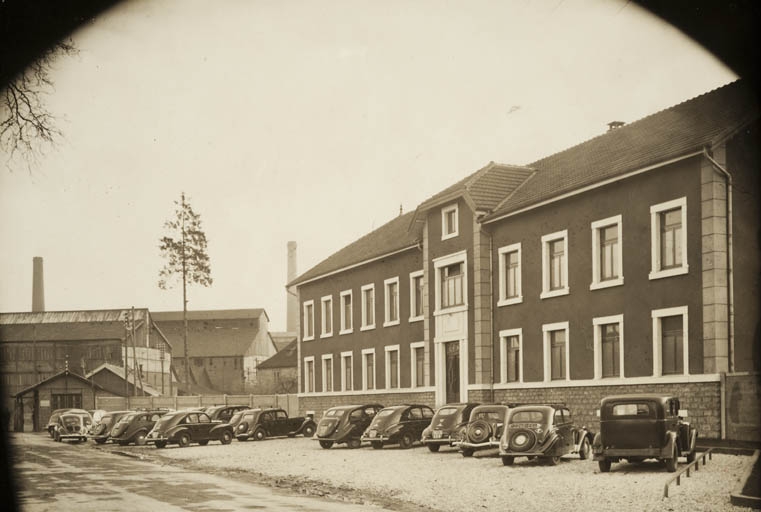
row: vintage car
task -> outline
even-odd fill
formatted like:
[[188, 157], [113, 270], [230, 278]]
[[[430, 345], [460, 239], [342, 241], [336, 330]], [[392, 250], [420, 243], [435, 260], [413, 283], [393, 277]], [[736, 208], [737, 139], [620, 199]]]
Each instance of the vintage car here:
[[168, 444], [177, 444], [181, 447], [186, 447], [193, 442], [203, 446], [207, 445], [212, 439], [228, 445], [233, 439], [233, 430], [229, 423], [218, 421], [213, 421], [206, 413], [195, 410], [183, 410], [165, 414], [158, 420], [152, 430], [148, 434], [144, 442], [154, 444], [158, 448], [164, 448]]
[[683, 456], [690, 462], [694, 461], [698, 431], [685, 420], [688, 411], [680, 409], [679, 399], [673, 396], [649, 395], [644, 394], [606, 397], [601, 401], [600, 416], [600, 431], [594, 439], [592, 444], [594, 459], [598, 462], [601, 473], [610, 471], [611, 463], [625, 459], [629, 462], [640, 462], [646, 459], [653, 458], [664, 462], [669, 473], [676, 471], [678, 464], [678, 457]]
[[85, 414], [69, 411], [64, 411], [58, 415], [56, 424], [53, 430], [53, 439], [57, 442], [67, 441], [82, 442], [87, 441], [87, 435], [90, 425], [87, 421], [90, 417], [84, 410]]
[[215, 406], [207, 407], [204, 412], [214, 421], [218, 420], [229, 423], [230, 420], [235, 413], [251, 408], [245, 405], [217, 405]]
[[316, 429], [316, 425], [311, 416], [303, 417], [289, 417], [285, 410], [278, 408], [264, 408], [246, 411], [235, 431], [235, 437], [240, 441], [245, 441], [252, 439], [259, 441], [263, 440], [267, 437], [287, 436], [292, 437], [301, 433], [306, 437], [311, 437]]
[[65, 408], [67, 409], [57, 409], [52, 412], [47, 425], [46, 424], [46, 428], [51, 438], [54, 438], [54, 432], [59, 423], [58, 420], [61, 414], [69, 411], [88, 416], [87, 421], [89, 427], [92, 423], [92, 419], [88, 411], [81, 409]]
[[480, 404], [474, 403], [461, 403], [459, 404], [448, 404], [441, 407], [437, 410], [429, 426], [424, 429], [422, 434], [421, 441], [432, 452], [438, 452], [442, 445], [454, 446], [454, 443], [461, 441], [463, 427], [467, 424], [474, 408]]
[[135, 411], [123, 410], [125, 411], [112, 411], [106, 412], [101, 416], [100, 420], [94, 423], [91, 429], [91, 433], [90, 437], [98, 444], [103, 444], [110, 438], [110, 434], [113, 428], [116, 424], [124, 415], [131, 413]]
[[158, 409], [156, 410], [144, 410], [131, 412], [121, 417], [112, 429], [109, 438], [113, 442], [123, 446], [133, 443], [136, 445], [144, 445], [146, 442], [146, 437], [160, 417], [170, 412], [166, 409]]
[[313, 439], [317, 440], [322, 448], [329, 449], [336, 443], [346, 443], [348, 447], [353, 449], [361, 447], [361, 436], [377, 413], [384, 408], [379, 404], [368, 404], [364, 405], [357, 405], [339, 406], [328, 409], [323, 415], [317, 426], [317, 432]]
[[377, 413], [372, 421], [361, 437], [361, 441], [369, 442], [374, 449], [381, 449], [384, 445], [399, 444], [400, 448], [407, 449], [416, 441], [420, 440], [423, 431], [430, 423], [433, 416], [433, 411], [429, 406], [415, 404], [386, 407]]
[[461, 427], [459, 433], [460, 441], [456, 441], [452, 444], [458, 447], [464, 457], [470, 457], [478, 450], [498, 447], [508, 412], [509, 406], [502, 404], [485, 404], [475, 407], [471, 412], [469, 421], [466, 426]]
[[583, 426], [578, 428], [574, 423], [570, 410], [562, 404], [544, 404], [540, 405], [522, 405], [510, 409], [500, 444], [500, 456], [504, 465], [512, 465], [516, 457], [536, 458], [551, 465], [557, 465], [561, 457], [568, 454], [578, 454], [580, 459], [585, 460], [591, 457], [591, 443], [594, 436]]

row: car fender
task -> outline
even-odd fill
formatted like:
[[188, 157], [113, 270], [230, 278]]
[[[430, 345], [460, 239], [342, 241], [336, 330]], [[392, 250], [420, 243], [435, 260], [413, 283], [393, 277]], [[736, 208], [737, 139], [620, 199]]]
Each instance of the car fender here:
[[677, 455], [679, 455], [680, 451], [678, 446], [677, 437], [675, 432], [666, 432], [666, 439], [664, 445], [662, 449], [662, 454], [667, 454], [669, 459], [675, 444], [677, 449]]
[[689, 453], [694, 453], [696, 449], [696, 445], [698, 433], [696, 428], [691, 428], [691, 435]]
[[189, 429], [183, 426], [178, 426], [180, 427], [175, 427], [167, 431], [166, 436], [167, 439], [173, 441], [179, 438], [181, 434], [186, 433], [191, 437]]
[[222, 424], [214, 426], [210, 431], [209, 436], [221, 438], [222, 435], [225, 430], [229, 430], [232, 436], [234, 434], [232, 426], [228, 424]]
[[313, 430], [317, 431], [316, 430], [317, 426], [316, 423], [311, 419], [312, 418], [306, 417], [302, 423], [299, 427], [299, 428], [294, 431], [293, 434], [300, 434], [304, 429], [306, 427], [311, 424], [313, 426]]
[[577, 432], [577, 438], [578, 442], [574, 444], [574, 453], [578, 453], [579, 450], [584, 439], [588, 439], [590, 443], [594, 443], [595, 436], [589, 431], [585, 427], [581, 427]]

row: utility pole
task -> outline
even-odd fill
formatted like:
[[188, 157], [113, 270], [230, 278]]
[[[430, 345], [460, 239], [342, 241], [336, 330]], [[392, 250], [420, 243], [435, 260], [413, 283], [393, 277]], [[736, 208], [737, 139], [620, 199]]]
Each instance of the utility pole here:
[[184, 191], [181, 195], [182, 206], [181, 208], [182, 214], [181, 223], [182, 227], [181, 231], [182, 241], [182, 273], [183, 295], [183, 334], [185, 363], [185, 376], [186, 386], [188, 394], [192, 394], [191, 388], [189, 360], [187, 308], [187, 278], [186, 249], [185, 216], [185, 202]]

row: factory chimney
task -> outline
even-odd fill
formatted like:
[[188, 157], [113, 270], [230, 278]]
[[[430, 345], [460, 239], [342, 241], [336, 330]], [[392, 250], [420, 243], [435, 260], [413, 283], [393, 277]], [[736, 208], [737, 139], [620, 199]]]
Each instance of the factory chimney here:
[[[286, 331], [293, 333], [298, 333], [299, 309], [298, 299], [295, 288], [287, 288], [287, 308]], [[297, 244], [294, 240], [287, 243], [288, 258], [287, 277], [287, 282], [290, 282], [297, 277]]]
[[43, 257], [33, 257], [33, 284], [32, 307], [32, 312], [45, 312], [44, 295], [43, 263]]

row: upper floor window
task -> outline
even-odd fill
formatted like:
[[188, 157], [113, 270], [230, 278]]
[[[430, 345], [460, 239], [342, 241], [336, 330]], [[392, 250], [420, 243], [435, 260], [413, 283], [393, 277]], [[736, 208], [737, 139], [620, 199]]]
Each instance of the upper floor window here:
[[333, 317], [332, 302], [332, 296], [326, 296], [321, 298], [321, 322], [322, 328], [321, 333], [321, 337], [328, 337], [333, 335], [333, 326], [332, 321]]
[[457, 203], [441, 209], [442, 221], [442, 240], [444, 240], [458, 236], [458, 207]]
[[568, 239], [567, 230], [566, 230], [542, 236], [543, 291], [540, 295], [541, 299], [562, 295], [569, 294], [568, 275]]
[[498, 306], [508, 305], [522, 302], [521, 267], [521, 243], [516, 243], [499, 249], [499, 295]]
[[464, 263], [460, 262], [449, 265], [441, 268], [440, 272], [441, 280], [441, 307], [445, 308], [462, 305], [464, 304], [464, 288], [463, 284], [464, 270]]
[[384, 306], [385, 314], [384, 327], [394, 325], [398, 325], [400, 321], [399, 312], [399, 278], [395, 277], [384, 281], [385, 292], [384, 297]]
[[504, 383], [513, 382], [522, 382], [522, 329], [509, 329], [500, 331], [500, 360], [501, 376], [500, 381]]
[[353, 332], [353, 315], [352, 294], [352, 290], [347, 290], [340, 293], [340, 321], [341, 321], [339, 334], [347, 334]]
[[423, 320], [423, 306], [424, 300], [423, 295], [424, 291], [423, 270], [410, 273], [410, 315], [409, 322]]
[[687, 306], [656, 310], [652, 312], [653, 326], [653, 372], [654, 376], [670, 375], [674, 374], [685, 375], [689, 374], [688, 333], [688, 310]]
[[593, 244], [592, 251], [593, 275], [590, 289], [596, 289], [619, 285], [623, 284], [622, 261], [622, 215], [601, 220], [591, 223]]
[[569, 380], [569, 374], [568, 333], [568, 322], [562, 322], [560, 323], [543, 325], [545, 364], [545, 381], [556, 380]]
[[624, 360], [623, 353], [623, 315], [617, 315], [613, 316], [596, 318], [593, 319], [594, 333], [594, 352], [595, 356], [594, 367], [594, 376], [596, 379], [605, 378], [619, 378], [624, 376], [623, 369]]
[[686, 197], [677, 199], [656, 205], [650, 207], [651, 217], [651, 271], [649, 275], [650, 279], [655, 279], [688, 273], [687, 251], [686, 214]]
[[374, 295], [375, 288], [373, 283], [368, 285], [362, 286], [361, 290], [362, 302], [362, 325], [360, 330], [365, 330], [375, 328], [375, 293]]
[[303, 303], [303, 341], [308, 341], [314, 339], [314, 301], [310, 300]]

